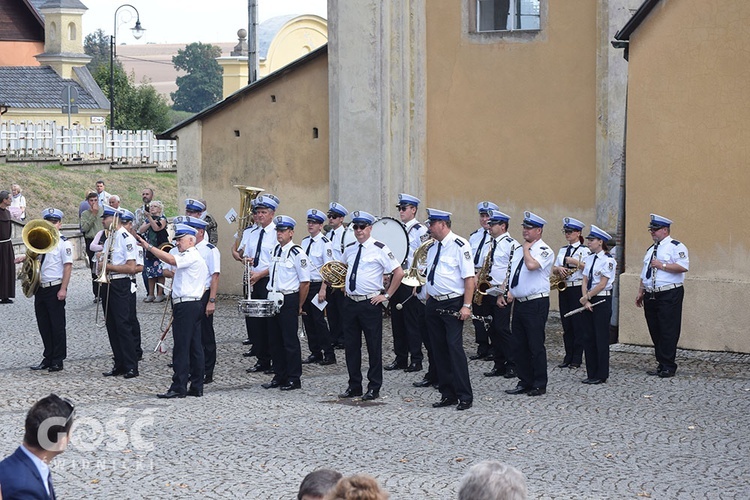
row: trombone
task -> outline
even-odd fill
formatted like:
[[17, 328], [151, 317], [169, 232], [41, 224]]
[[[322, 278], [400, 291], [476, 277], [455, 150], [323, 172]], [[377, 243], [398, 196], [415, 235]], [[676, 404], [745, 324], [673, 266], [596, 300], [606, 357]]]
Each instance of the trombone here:
[[97, 296], [97, 305], [95, 319], [95, 326], [99, 328], [105, 327], [108, 312], [109, 300], [109, 286], [107, 286], [105, 305], [103, 304], [104, 314], [104, 321], [100, 324], [98, 320], [99, 316], [99, 309], [98, 304], [102, 298], [101, 291], [102, 284], [109, 285], [109, 278], [107, 274], [107, 264], [111, 264], [112, 252], [112, 244], [119, 225], [119, 213], [115, 213], [113, 220], [108, 229], [105, 229], [105, 235], [107, 235], [107, 239], [102, 250], [100, 260], [101, 268], [94, 282], [98, 283]]

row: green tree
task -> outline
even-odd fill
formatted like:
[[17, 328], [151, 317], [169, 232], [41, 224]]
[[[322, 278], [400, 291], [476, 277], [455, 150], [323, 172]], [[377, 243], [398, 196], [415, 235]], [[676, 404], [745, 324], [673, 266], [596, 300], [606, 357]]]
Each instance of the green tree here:
[[[110, 57], [110, 37], [104, 34], [103, 29], [97, 29], [96, 31], [87, 35], [84, 40], [84, 52], [93, 59], [87, 65], [92, 75], [97, 73], [100, 66], [104, 66], [109, 67]], [[115, 66], [123, 67], [119, 61], [115, 61]]]
[[184, 70], [188, 74], [175, 79], [179, 89], [172, 93], [173, 109], [180, 111], [197, 112], [220, 100], [222, 95], [222, 70], [216, 59], [221, 56], [221, 49], [214, 45], [198, 42], [187, 45], [184, 49], [179, 50], [177, 55], [172, 58], [173, 65], [179, 70]]

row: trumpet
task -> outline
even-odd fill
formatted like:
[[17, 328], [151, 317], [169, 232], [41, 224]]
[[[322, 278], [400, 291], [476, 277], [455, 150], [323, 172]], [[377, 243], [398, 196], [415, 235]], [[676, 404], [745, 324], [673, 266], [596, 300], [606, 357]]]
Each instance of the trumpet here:
[[[102, 284], [109, 284], [109, 279], [107, 275], [107, 264], [111, 263], [112, 251], [112, 244], [117, 230], [119, 226], [119, 212], [114, 215], [113, 220], [108, 229], [109, 232], [102, 251], [101, 264], [101, 268], [97, 277], [94, 281], [98, 283], [97, 294], [97, 303], [101, 298], [101, 288]], [[97, 304], [95, 319], [95, 325], [99, 328], [106, 326], [106, 322], [109, 303], [109, 287], [107, 287], [107, 292], [106, 305], [104, 308], [104, 322], [100, 324], [98, 320], [99, 314], [99, 308]]]

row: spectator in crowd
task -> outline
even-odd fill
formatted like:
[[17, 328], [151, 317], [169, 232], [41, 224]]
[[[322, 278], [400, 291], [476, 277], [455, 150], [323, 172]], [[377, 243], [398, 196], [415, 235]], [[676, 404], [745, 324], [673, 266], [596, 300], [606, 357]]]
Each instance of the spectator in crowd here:
[[22, 444], [17, 448], [15, 452], [0, 463], [0, 491], [6, 499], [56, 499], [49, 463], [58, 455], [64, 452], [70, 440], [75, 411], [73, 404], [52, 393], [34, 404], [27, 414], [25, 421], [25, 432]]
[[[135, 215], [136, 219], [133, 225], [134, 228], [140, 228], [146, 220], [145, 216], [150, 212], [150, 204], [154, 197], [154, 189], [146, 187], [142, 191], [142, 196], [143, 206], [135, 210]], [[148, 278], [146, 265], [141, 274], [144, 286], [144, 288], [148, 296]]]
[[88, 258], [91, 269], [92, 279], [92, 289], [94, 297], [94, 302], [97, 302], [98, 284], [94, 281], [97, 276], [97, 271], [94, 258], [95, 252], [90, 249], [91, 244], [96, 236], [101, 227], [101, 223], [99, 217], [100, 208], [98, 202], [98, 195], [94, 192], [90, 192], [87, 196], [86, 200], [89, 208], [80, 215], [80, 229], [84, 237], [86, 254]]
[[525, 500], [527, 496], [527, 490], [525, 478], [518, 469], [495, 460], [487, 460], [472, 466], [464, 476], [459, 487], [458, 500]]
[[10, 211], [8, 210], [11, 204], [11, 192], [4, 190], [0, 192], [0, 303], [5, 304], [12, 303], [15, 296], [15, 283], [16, 279], [13, 244], [11, 240], [12, 234], [12, 227]]
[[16, 219], [23, 221], [26, 219], [26, 201], [25, 197], [21, 194], [22, 190], [18, 184], [12, 184], [11, 189], [12, 196], [11, 205], [11, 212]]
[[112, 208], [117, 209], [121, 208], [120, 207], [120, 203], [121, 201], [119, 196], [117, 195], [110, 195], [109, 200], [109, 204]]
[[329, 469], [319, 469], [306, 475], [301, 484], [297, 496], [297, 500], [322, 500], [328, 492], [334, 488], [342, 477], [342, 473]]
[[374, 477], [364, 474], [358, 474], [346, 477], [339, 480], [334, 489], [329, 492], [324, 498], [326, 500], [386, 500], [390, 497], [387, 492], [381, 489], [377, 481]]
[[[144, 215], [145, 220], [143, 224], [138, 228], [137, 233], [143, 236], [146, 241], [154, 247], [158, 247], [168, 241], [167, 224], [167, 220], [163, 213], [163, 204], [159, 200], [150, 202], [149, 213]], [[145, 256], [145, 269], [148, 279], [148, 294], [143, 302], [161, 302], [165, 299], [163, 287], [157, 285], [157, 283], [164, 285], [165, 280], [162, 269], [161, 261], [157, 258], [148, 250]]]
[[98, 197], [98, 202], [100, 206], [109, 205], [109, 200], [110, 194], [105, 189], [105, 185], [104, 181], [100, 179], [96, 183], [96, 190]]

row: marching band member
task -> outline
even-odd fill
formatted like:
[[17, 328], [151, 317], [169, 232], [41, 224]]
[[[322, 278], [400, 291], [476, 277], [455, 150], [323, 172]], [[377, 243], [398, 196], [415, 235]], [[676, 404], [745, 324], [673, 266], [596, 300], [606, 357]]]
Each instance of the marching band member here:
[[[587, 376], [583, 383], [596, 385], [607, 381], [609, 374], [609, 329], [612, 310], [612, 289], [616, 275], [616, 261], [608, 252], [608, 243], [611, 238], [609, 234], [592, 224], [590, 233], [586, 238], [588, 247], [591, 252], [586, 258], [583, 273], [583, 283], [582, 288], [586, 291], [578, 301], [587, 308], [583, 315], [584, 342]], [[595, 296], [598, 306], [594, 308], [592, 302]]]
[[687, 247], [670, 236], [672, 220], [652, 213], [649, 228], [654, 243], [647, 251], [644, 259], [640, 285], [636, 300], [636, 307], [643, 307], [650, 335], [654, 345], [656, 359], [658, 363], [657, 369], [646, 373], [663, 378], [674, 377], [678, 365], [675, 361], [677, 344], [680, 336], [685, 273], [689, 271], [689, 257]]
[[531, 396], [538, 396], [546, 393], [547, 379], [547, 361], [545, 345], [545, 326], [549, 311], [549, 278], [555, 255], [542, 239], [543, 227], [547, 221], [533, 213], [526, 211], [522, 222], [524, 243], [514, 253], [511, 263], [511, 281], [507, 301], [501, 295], [498, 299], [498, 305], [507, 307], [511, 301], [515, 302], [512, 319], [512, 343], [513, 355], [519, 380], [516, 388], [504, 391], [509, 394], [527, 394]]
[[[142, 274], [145, 263], [145, 252], [140, 246], [136, 247], [137, 252], [136, 259], [136, 272], [131, 278], [131, 292], [129, 302], [129, 318], [132, 323], [132, 328], [134, 336], [134, 343], [136, 354], [136, 359], [141, 362], [143, 353], [142, 346], [142, 339], [140, 323], [137, 317], [137, 281], [136, 277]], [[126, 209], [120, 209], [120, 212], [129, 214], [123, 221], [123, 226], [134, 238], [136, 234], [134, 224], [134, 214]]]
[[161, 399], [183, 398], [187, 395], [201, 398], [203, 391], [205, 363], [201, 337], [201, 319], [205, 310], [202, 301], [208, 276], [208, 266], [196, 246], [197, 230], [186, 224], [176, 224], [174, 236], [179, 253], [174, 255], [154, 247], [142, 238], [138, 237], [140, 245], [165, 263], [175, 268], [172, 286], [173, 318], [173, 371], [172, 384], [166, 393], [156, 395]]
[[[135, 239], [124, 225], [132, 222], [134, 218], [133, 213], [123, 209], [119, 214], [119, 222], [108, 238], [113, 238], [111, 246], [111, 261], [107, 263], [107, 255], [103, 257], [109, 282], [106, 290], [102, 289], [102, 306], [106, 315], [106, 324], [110, 342], [114, 356], [114, 367], [108, 372], [104, 372], [103, 376], [115, 376], [122, 375], [126, 378], [133, 378], [138, 376], [138, 356], [136, 352], [136, 334], [133, 321], [131, 304], [132, 282], [133, 276], [137, 271], [137, 262], [139, 251], [137, 243]], [[105, 209], [103, 214], [105, 226], [111, 216], [109, 211]]]
[[[471, 316], [471, 306], [474, 290], [474, 266], [469, 242], [451, 231], [451, 213], [427, 208], [430, 223], [430, 234], [437, 242], [429, 248], [427, 256], [428, 271], [426, 285], [428, 297], [426, 307], [426, 318], [434, 357], [436, 362], [441, 400], [431, 405], [436, 408], [457, 405], [456, 410], [466, 410], [473, 405], [473, 393], [470, 382], [466, 355], [463, 346], [463, 322]], [[460, 317], [439, 314], [438, 310], [459, 311]]]
[[559, 292], [559, 306], [563, 331], [563, 338], [565, 350], [565, 356], [558, 368], [577, 368], [581, 365], [583, 353], [583, 328], [581, 315], [574, 315], [566, 319], [564, 315], [580, 306], [579, 302], [582, 296], [581, 286], [583, 275], [584, 260], [591, 252], [583, 243], [582, 231], [585, 223], [571, 217], [564, 217], [563, 222], [563, 232], [568, 244], [560, 249], [551, 271], [565, 281], [566, 289]]
[[277, 243], [272, 254], [267, 291], [283, 294], [283, 303], [275, 316], [269, 317], [269, 335], [275, 375], [271, 381], [262, 385], [264, 389], [278, 388], [284, 392], [301, 388], [300, 378], [302, 373], [301, 352], [298, 330], [298, 318], [302, 313], [302, 297], [307, 298], [310, 284], [310, 271], [307, 257], [301, 247], [293, 243], [293, 238], [296, 221], [290, 217], [281, 215], [274, 218]]
[[[273, 222], [275, 211], [281, 201], [273, 194], [261, 194], [256, 199], [254, 209], [254, 220], [256, 225], [245, 230], [238, 248], [243, 257], [243, 261], [251, 267], [248, 279], [249, 284], [252, 288], [251, 299], [266, 299], [270, 260], [276, 243], [275, 226]], [[247, 369], [247, 373], [262, 372], [271, 372], [271, 354], [269, 346], [268, 318], [246, 317], [246, 326], [249, 338], [253, 340], [253, 348], [242, 355], [246, 357], [256, 356], [258, 362], [252, 367]]]
[[[399, 286], [404, 274], [403, 270], [388, 247], [383, 243], [371, 237], [372, 225], [375, 221], [375, 217], [365, 211], [354, 211], [352, 219], [352, 223], [356, 240], [346, 246], [343, 258], [347, 265], [346, 288], [347, 295], [343, 310], [343, 324], [346, 345], [345, 349], [347, 366], [349, 377], [347, 389], [338, 396], [345, 399], [361, 395], [364, 402], [378, 398], [382, 382], [382, 309], [380, 304], [389, 299]], [[363, 332], [366, 341], [369, 361], [368, 378], [368, 390], [362, 397], [361, 350], [361, 341]], [[383, 293], [383, 275], [393, 272], [387, 292]]]
[[[231, 254], [234, 260], [240, 262], [244, 261], [241, 255], [237, 250], [243, 236], [236, 231], [231, 248]], [[257, 225], [254, 219], [254, 215], [256, 200], [252, 198], [251, 203], [251, 211], [249, 215], [250, 219], [243, 232], [256, 229]], [[242, 295], [244, 299], [248, 297], [248, 274], [246, 268], [243, 272], [243, 291]], [[243, 345], [252, 345], [252, 339], [249, 330], [246, 329], [247, 334], [247, 338], [242, 341]]]
[[[414, 320], [416, 316], [417, 300], [404, 301], [414, 292], [413, 287], [401, 284], [390, 301], [389, 306], [391, 318], [394, 351], [396, 356], [394, 361], [383, 368], [387, 370], [403, 369], [407, 372], [416, 372], [422, 370], [423, 355], [421, 349], [422, 340], [418, 322]], [[415, 250], [428, 238], [426, 228], [416, 220], [416, 214], [420, 200], [412, 195], [401, 193], [399, 197], [399, 202], [396, 206], [402, 223], [406, 228], [409, 246], [407, 256], [402, 268], [407, 271], [412, 262]], [[401, 309], [397, 308], [397, 304], [402, 304]]]
[[[335, 348], [344, 348], [344, 341], [343, 326], [341, 320], [344, 301], [344, 293], [342, 289], [336, 289], [327, 285], [327, 298], [328, 302], [327, 313], [331, 338], [333, 344]], [[336, 202], [329, 203], [328, 220], [331, 228], [327, 236], [331, 242], [333, 254], [333, 260], [339, 261], [343, 261], [344, 243], [344, 235], [347, 229], [344, 223], [344, 219], [349, 212], [344, 206]]]
[[494, 357], [494, 366], [489, 372], [485, 372], [483, 376], [490, 377], [503, 376], [507, 378], [513, 378], [517, 376], [511, 349], [511, 332], [510, 327], [511, 307], [502, 306], [498, 305], [498, 297], [505, 292], [511, 253], [518, 247], [518, 243], [508, 233], [509, 216], [498, 210], [490, 210], [488, 224], [492, 238], [490, 251], [492, 266], [490, 273], [492, 286], [488, 292], [488, 296], [485, 300], [492, 304], [492, 314], [493, 320], [490, 335], [492, 342], [492, 350]]
[[[43, 359], [39, 365], [31, 366], [31, 370], [41, 370], [46, 369], [50, 372], [55, 372], [63, 370], [63, 361], [67, 356], [66, 343], [66, 314], [65, 309], [68, 286], [71, 274], [73, 258], [72, 245], [64, 236], [60, 235], [58, 244], [51, 252], [41, 255], [40, 278], [39, 284], [35, 292], [34, 307], [38, 327], [44, 346]], [[63, 212], [54, 208], [47, 208], [42, 213], [43, 219], [51, 223], [60, 232], [62, 224]], [[28, 257], [24, 255], [15, 259], [16, 264], [22, 262]]]
[[323, 279], [319, 271], [320, 267], [334, 258], [330, 240], [322, 234], [323, 222], [325, 221], [324, 212], [311, 208], [307, 212], [307, 228], [309, 235], [302, 240], [301, 245], [312, 265], [309, 270], [310, 276], [309, 292], [304, 298], [302, 319], [307, 334], [308, 344], [311, 354], [302, 362], [303, 364], [316, 363], [323, 365], [328, 365], [336, 363], [335, 354], [328, 325], [325, 319], [325, 312], [312, 303], [315, 298], [321, 303], [326, 300], [326, 288], [323, 284]]
[[[499, 209], [496, 204], [488, 201], [483, 201], [478, 203], [477, 208], [479, 214], [480, 228], [472, 233], [469, 238], [470, 248], [476, 275], [484, 264], [486, 256], [490, 249], [491, 237], [488, 224], [490, 211]], [[480, 359], [492, 360], [492, 350], [490, 344], [490, 338], [488, 329], [482, 321], [474, 320], [475, 338], [478, 346], [476, 355], [471, 355], [469, 359], [476, 360]], [[483, 301], [481, 305], [472, 304], [473, 314], [479, 316], [486, 316], [492, 314], [493, 304], [489, 301]]]
[[[416, 323], [419, 329], [421, 338], [427, 353], [428, 368], [421, 381], [411, 383], [415, 387], [438, 387], [437, 367], [433, 349], [426, 321], [426, 311], [427, 291], [426, 286], [418, 286], [414, 292], [415, 296], [409, 301], [417, 301], [416, 306], [410, 309], [412, 314], [407, 317], [407, 321]], [[427, 263], [425, 259], [424, 264], [418, 267], [418, 272], [423, 276], [427, 276]], [[431, 238], [429, 218], [423, 222], [427, 232], [427, 239]]]

